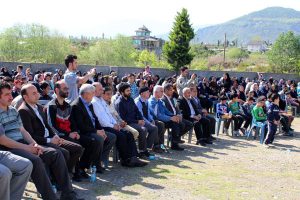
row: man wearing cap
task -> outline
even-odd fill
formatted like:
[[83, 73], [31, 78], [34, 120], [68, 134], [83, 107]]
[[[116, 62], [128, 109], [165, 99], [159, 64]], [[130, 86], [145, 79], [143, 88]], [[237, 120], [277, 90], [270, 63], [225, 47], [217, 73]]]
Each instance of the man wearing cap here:
[[[135, 103], [137, 106], [142, 115], [145, 122], [145, 127], [147, 128], [148, 132], [153, 132], [153, 134], [159, 136], [155, 138], [154, 142], [153, 151], [157, 153], [162, 153], [163, 151], [161, 148], [161, 144], [164, 144], [164, 137], [165, 127], [164, 123], [158, 120], [154, 120], [153, 116], [150, 111], [150, 109], [148, 105], [148, 100], [150, 95], [149, 88], [147, 87], [141, 87], [139, 90], [139, 96], [135, 99]], [[148, 148], [150, 148], [149, 145]]]
[[116, 109], [119, 113], [121, 118], [128, 124], [139, 132], [138, 140], [140, 153], [139, 154], [140, 158], [146, 158], [150, 156], [150, 154], [148, 150], [148, 148], [152, 148], [154, 141], [154, 139], [158, 137], [157, 134], [157, 129], [156, 132], [154, 130], [148, 130], [145, 126], [145, 122], [141, 113], [134, 102], [135, 101], [131, 98], [131, 94], [130, 85], [126, 83], [127, 84], [122, 84], [119, 89], [121, 96], [116, 100], [115, 105]]

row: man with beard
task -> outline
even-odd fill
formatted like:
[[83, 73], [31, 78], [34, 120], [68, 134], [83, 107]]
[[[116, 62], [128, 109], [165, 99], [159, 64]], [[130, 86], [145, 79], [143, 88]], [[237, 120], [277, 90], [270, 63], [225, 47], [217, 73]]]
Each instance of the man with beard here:
[[[54, 84], [54, 90], [56, 97], [47, 104], [47, 117], [48, 123], [52, 128], [52, 129], [56, 131], [60, 137], [66, 140], [79, 144], [80, 136], [77, 132], [73, 132], [71, 129], [71, 123], [70, 119], [71, 109], [71, 105], [64, 100], [68, 97], [68, 91], [69, 89], [64, 79], [59, 81]], [[76, 152], [76, 157], [75, 155], [73, 160], [72, 158], [70, 167], [73, 167], [75, 164], [75, 172], [73, 178], [73, 180], [78, 182], [81, 181], [81, 178], [87, 178], [86, 174], [79, 169], [79, 158], [83, 152], [83, 148], [79, 145], [81, 150]]]
[[[131, 97], [130, 86], [129, 84], [123, 84], [119, 87], [119, 91], [121, 95], [116, 101], [115, 103], [116, 109], [119, 113], [121, 118], [128, 124], [139, 132], [138, 141], [139, 142], [140, 158], [147, 158], [151, 155], [150, 154], [147, 149], [147, 147], [152, 147], [154, 143], [154, 139], [158, 137], [157, 132], [157, 128], [155, 132], [145, 127], [145, 122], [141, 113]], [[148, 132], [148, 137], [147, 135]]]
[[[121, 126], [117, 122], [114, 118], [109, 107], [108, 103], [102, 98], [104, 90], [102, 84], [98, 82], [94, 82], [93, 85], [95, 88], [95, 95], [92, 101], [93, 106], [95, 114], [98, 118], [100, 123], [104, 130], [109, 132], [117, 136], [116, 145], [117, 149], [118, 149], [121, 160], [121, 165], [129, 167], [142, 167], [148, 164], [137, 158], [137, 149], [133, 135], [129, 131], [123, 130]], [[106, 87], [106, 91], [112, 88]]]

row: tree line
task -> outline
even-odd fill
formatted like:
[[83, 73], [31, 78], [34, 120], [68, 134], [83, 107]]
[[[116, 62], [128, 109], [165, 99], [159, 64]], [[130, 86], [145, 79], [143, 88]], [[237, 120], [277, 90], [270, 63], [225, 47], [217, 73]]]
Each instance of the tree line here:
[[300, 36], [296, 35], [291, 31], [280, 34], [272, 46], [270, 50], [263, 54], [253, 54], [236, 46], [230, 47], [226, 53], [226, 64], [223, 59], [223, 52], [210, 49], [204, 44], [194, 44], [191, 42], [195, 35], [189, 16], [187, 9], [183, 9], [176, 16], [168, 40], [163, 47], [163, 55], [157, 55], [153, 52], [145, 50], [141, 51], [135, 49], [131, 38], [123, 35], [118, 35], [114, 38], [100, 38], [77, 40], [72, 37], [66, 37], [59, 33], [39, 24], [19, 24], [4, 30], [0, 35], [0, 60], [4, 61], [21, 62], [39, 62], [46, 63], [63, 64], [63, 59], [66, 55], [71, 53], [79, 56], [80, 64], [119, 66], [133, 66], [142, 67], [146, 65], [157, 67], [169, 68], [177, 71], [182, 66], [188, 66], [193, 69], [208, 70], [216, 70], [230, 68], [241, 71], [246, 71], [248, 66], [255, 65], [257, 68], [253, 70], [284, 73], [300, 73]]

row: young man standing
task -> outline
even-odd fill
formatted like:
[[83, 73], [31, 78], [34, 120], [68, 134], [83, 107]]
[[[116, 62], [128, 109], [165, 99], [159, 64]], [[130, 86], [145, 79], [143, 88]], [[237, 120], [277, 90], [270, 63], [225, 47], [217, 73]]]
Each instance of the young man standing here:
[[266, 138], [263, 144], [267, 146], [265, 147], [269, 147], [269, 145], [273, 143], [275, 136], [276, 131], [278, 126], [280, 122], [280, 116], [279, 112], [280, 112], [279, 106], [279, 102], [280, 98], [278, 94], [274, 94], [271, 96], [272, 102], [269, 107], [267, 112], [268, 128], [268, 132]]
[[80, 85], [85, 83], [96, 74], [96, 69], [94, 68], [89, 71], [86, 75], [82, 77], [78, 77], [76, 74], [77, 68], [77, 56], [75, 55], [68, 55], [65, 59], [65, 64], [67, 68], [67, 69], [64, 75], [64, 79], [66, 82], [69, 88], [69, 94], [67, 98], [66, 99], [68, 103], [71, 103], [79, 96], [78, 91], [78, 84]]

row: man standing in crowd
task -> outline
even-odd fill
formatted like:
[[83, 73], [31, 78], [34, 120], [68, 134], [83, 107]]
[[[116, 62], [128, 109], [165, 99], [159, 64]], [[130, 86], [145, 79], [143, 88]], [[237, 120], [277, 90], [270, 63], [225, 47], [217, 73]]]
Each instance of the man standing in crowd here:
[[130, 93], [131, 91], [130, 95], [132, 99], [136, 99], [134, 98], [138, 97], [139, 93], [137, 92], [139, 92], [138, 87], [136, 84], [135, 79], [135, 75], [133, 74], [129, 74], [128, 77], [128, 83], [130, 86]]
[[277, 94], [273, 94], [271, 97], [272, 102], [268, 108], [267, 114], [268, 128], [267, 136], [266, 137], [264, 143], [265, 146], [268, 147], [273, 143], [277, 129], [278, 124], [279, 126], [280, 120], [280, 114], [279, 102], [280, 96]]
[[176, 85], [179, 96], [182, 96], [182, 92], [185, 87], [197, 86], [198, 85], [197, 76], [196, 74], [192, 74], [191, 78], [189, 79], [188, 80], [189, 72], [189, 71], [187, 67], [181, 67], [180, 72], [181, 70], [181, 75], [177, 78]]
[[93, 107], [96, 115], [100, 123], [104, 130], [109, 132], [115, 134], [117, 138], [116, 144], [121, 158], [121, 164], [125, 166], [132, 167], [142, 167], [148, 164], [142, 161], [137, 158], [137, 154], [138, 154], [136, 146], [133, 135], [129, 132], [125, 130], [122, 130], [120, 125], [116, 121], [113, 116], [107, 103], [102, 97], [103, 91], [103, 87], [98, 81], [92, 84], [95, 88], [95, 95], [92, 101]]
[[85, 149], [80, 161], [80, 166], [82, 170], [90, 168], [91, 165], [96, 165], [98, 173], [103, 173], [103, 169], [101, 165], [101, 160], [107, 162], [110, 150], [114, 146], [117, 137], [113, 134], [105, 131], [100, 124], [98, 119], [94, 111], [93, 106], [91, 102], [95, 94], [95, 87], [89, 84], [83, 84], [81, 87], [79, 92], [80, 96], [71, 104], [72, 106], [71, 116], [72, 132], [77, 132], [80, 136], [79, 142]]
[[4, 129], [4, 134], [0, 138], [0, 149], [9, 151], [15, 154], [28, 159], [32, 162], [33, 166], [31, 177], [38, 191], [42, 196], [43, 199], [48, 200], [57, 200], [56, 194], [53, 191], [49, 176], [47, 175], [46, 166], [50, 169], [58, 185], [62, 190], [61, 199], [66, 199], [77, 200], [76, 193], [73, 191], [64, 157], [61, 151], [51, 148], [45, 148], [39, 145], [24, 128], [19, 114], [16, 109], [10, 106], [12, 100], [11, 87], [8, 83], [1, 81], [0, 84], [0, 124], [2, 124]]
[[94, 68], [89, 71], [86, 75], [82, 77], [78, 77], [76, 74], [77, 68], [77, 56], [75, 55], [68, 55], [65, 59], [65, 64], [67, 68], [67, 69], [64, 75], [64, 79], [66, 82], [69, 88], [69, 94], [67, 98], [66, 97], [67, 102], [71, 103], [79, 96], [78, 93], [78, 85], [84, 84], [85, 83], [96, 74], [96, 69]]
[[149, 150], [148, 152], [147, 147], [152, 147], [154, 143], [155, 138], [157, 138], [157, 130], [152, 129], [148, 130], [145, 126], [145, 122], [142, 115], [135, 104], [133, 99], [131, 98], [130, 85], [128, 84], [122, 84], [119, 89], [121, 96], [117, 99], [115, 103], [116, 109], [119, 113], [121, 118], [128, 124], [139, 132], [139, 138], [138, 136], [140, 154], [139, 152], [140, 157], [143, 157], [148, 158], [150, 155]]
[[155, 138], [153, 149], [154, 152], [158, 153], [162, 153], [163, 151], [163, 149], [161, 149], [161, 144], [164, 144], [164, 139], [165, 127], [164, 123], [158, 120], [154, 120], [148, 104], [148, 100], [150, 95], [149, 88], [147, 87], [141, 87], [139, 91], [139, 98], [138, 96], [135, 100], [135, 102], [139, 110], [142, 115], [145, 122], [145, 126], [147, 129], [148, 130], [152, 130], [156, 132], [157, 132], [158, 136], [159, 137]]

